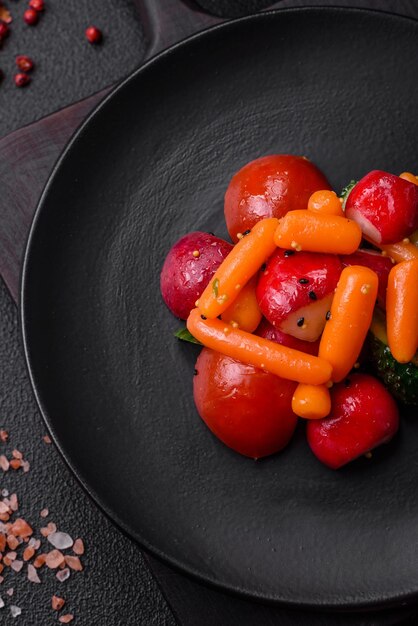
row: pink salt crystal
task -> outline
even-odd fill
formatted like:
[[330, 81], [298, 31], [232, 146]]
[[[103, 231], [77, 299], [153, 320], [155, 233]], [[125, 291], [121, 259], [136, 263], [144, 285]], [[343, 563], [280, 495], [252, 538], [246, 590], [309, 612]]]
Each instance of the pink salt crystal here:
[[16, 494], [14, 493], [10, 496], [9, 505], [12, 511], [16, 512], [18, 509], [18, 499]]
[[0, 431], [0, 441], [2, 442], [6, 442], [9, 436], [8, 432], [2, 429]]
[[85, 551], [84, 543], [83, 543], [82, 539], [78, 538], [74, 543], [73, 550], [74, 553], [78, 555], [83, 555]]
[[0, 576], [0, 584], [2, 584], [4, 580], [4, 577], [2, 576]]
[[59, 622], [64, 624], [68, 624], [69, 623], [74, 619], [74, 615], [72, 614], [67, 614], [59, 617]]
[[23, 561], [21, 560], [14, 560], [11, 564], [11, 569], [17, 572], [20, 572], [23, 566]]
[[4, 502], [0, 501], [0, 513], [9, 513], [9, 506]]
[[52, 443], [50, 437], [47, 435], [46, 434], [43, 438], [43, 440], [46, 444], [50, 444]]
[[4, 471], [8, 471], [10, 465], [8, 460], [5, 455], [0, 455], [0, 468]]
[[36, 550], [38, 550], [41, 544], [40, 540], [32, 537], [29, 541], [28, 545]]
[[80, 560], [77, 556], [73, 556], [67, 555], [65, 557], [65, 562], [72, 570], [77, 571], [82, 571], [83, 567]]
[[47, 526], [40, 529], [40, 533], [45, 537], [47, 537], [51, 534], [56, 532], [57, 529], [55, 524], [53, 522], [49, 522]]
[[35, 583], [41, 583], [41, 581], [34, 566], [32, 564], [28, 564], [28, 578], [30, 582]]
[[29, 462], [27, 460], [23, 460], [21, 466], [23, 470], [24, 474], [25, 473], [29, 472], [30, 466]]
[[0, 608], [4, 608], [5, 604], [2, 598], [1, 597], [0, 595]]
[[47, 508], [43, 509], [40, 513], [40, 517], [45, 518], [49, 515], [49, 510]]
[[18, 607], [14, 605], [11, 605], [10, 607], [10, 611], [13, 618], [17, 617], [18, 616], [22, 613], [22, 610]]
[[23, 457], [23, 455], [19, 450], [15, 449], [12, 452], [12, 456], [17, 459], [22, 459]]
[[16, 559], [17, 555], [18, 554], [14, 551], [10, 551], [4, 556], [8, 557], [10, 561], [14, 561]]
[[60, 570], [57, 572], [56, 577], [60, 582], [63, 582], [69, 578], [70, 574], [70, 570], [67, 566], [67, 568]]
[[50, 543], [56, 548], [60, 550], [71, 548], [73, 545], [73, 541], [71, 537], [67, 533], [61, 532], [55, 532], [50, 534], [47, 538]]
[[14, 589], [15, 588], [9, 588], [6, 592], [7, 595], [11, 597], [12, 595], [13, 597]]
[[55, 569], [59, 567], [64, 561], [64, 556], [60, 551], [56, 550], [53, 550], [47, 554], [45, 564], [51, 569]]
[[9, 491], [7, 489], [3, 489], [1, 492], [2, 497], [8, 497], [9, 495]]

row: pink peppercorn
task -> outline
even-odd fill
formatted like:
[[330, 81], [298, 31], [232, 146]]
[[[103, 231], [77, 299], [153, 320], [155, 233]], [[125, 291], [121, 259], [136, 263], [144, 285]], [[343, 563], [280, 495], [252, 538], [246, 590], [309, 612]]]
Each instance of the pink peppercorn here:
[[23, 87], [29, 84], [31, 79], [30, 78], [27, 74], [23, 73], [19, 73], [15, 75], [14, 80], [16, 86], [19, 87]]
[[18, 55], [15, 60], [18, 68], [20, 70], [23, 72], [29, 72], [33, 69], [34, 65], [33, 60], [29, 57], [25, 55]]
[[98, 28], [94, 26], [91, 26], [86, 29], [85, 34], [88, 41], [92, 44], [96, 44], [100, 42], [102, 38], [102, 33]]
[[24, 21], [29, 25], [36, 25], [39, 19], [39, 15], [38, 12], [34, 9], [33, 8], [29, 8], [24, 12], [23, 17]]
[[44, 10], [45, 8], [44, 0], [30, 0], [29, 5], [29, 7], [39, 12]]

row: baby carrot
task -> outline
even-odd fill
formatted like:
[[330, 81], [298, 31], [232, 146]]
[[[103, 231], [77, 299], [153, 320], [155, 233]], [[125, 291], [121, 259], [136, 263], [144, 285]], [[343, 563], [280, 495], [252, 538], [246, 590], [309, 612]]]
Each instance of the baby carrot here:
[[222, 315], [222, 320], [229, 323], [233, 326], [251, 333], [257, 328], [261, 320], [262, 316], [261, 312], [259, 308], [256, 296], [257, 276], [254, 276], [243, 288], [237, 297]]
[[413, 243], [406, 241], [401, 241], [394, 244], [381, 245], [379, 246], [383, 253], [390, 257], [397, 263], [404, 261], [408, 261], [418, 259], [418, 247]]
[[331, 402], [329, 388], [325, 385], [313, 385], [300, 383], [295, 390], [292, 400], [292, 409], [295, 414], [306, 419], [320, 419], [325, 417], [330, 413], [331, 407]]
[[362, 231], [357, 223], [344, 217], [324, 214], [308, 210], [294, 210], [287, 213], [279, 222], [274, 238], [277, 246], [284, 248], [292, 248], [297, 251], [302, 250], [316, 252], [339, 254], [351, 254], [358, 248], [362, 237]]
[[388, 344], [394, 358], [401, 363], [406, 363], [412, 360], [418, 348], [418, 260], [402, 262], [394, 266], [390, 272], [388, 282], [386, 301], [387, 331]]
[[331, 215], [344, 217], [344, 212], [342, 208], [342, 203], [334, 191], [326, 190], [321, 190], [313, 192], [308, 201], [308, 210], [326, 215]]
[[345, 268], [342, 272], [336, 289], [331, 307], [330, 315], [321, 338], [318, 356], [329, 361], [333, 368], [333, 382], [339, 382], [348, 374], [358, 358], [364, 341], [371, 323], [378, 287], [378, 275], [367, 267], [354, 265]]
[[278, 218], [266, 218], [257, 223], [248, 234], [241, 238], [219, 267], [209, 284], [205, 289], [199, 299], [198, 306], [202, 314], [211, 319], [218, 317], [226, 310], [237, 297], [241, 290], [250, 279], [259, 269], [276, 248], [274, 241], [274, 233], [278, 224]]
[[413, 174], [409, 172], [402, 172], [399, 177], [413, 183], [413, 184], [418, 185], [418, 177]]
[[330, 380], [332, 369], [329, 363], [323, 359], [287, 347], [232, 327], [217, 319], [210, 320], [202, 317], [200, 309], [192, 309], [187, 322], [187, 327], [191, 334], [205, 346], [217, 351], [239, 361], [252, 365], [286, 379], [301, 382], [315, 384], [322, 384]]

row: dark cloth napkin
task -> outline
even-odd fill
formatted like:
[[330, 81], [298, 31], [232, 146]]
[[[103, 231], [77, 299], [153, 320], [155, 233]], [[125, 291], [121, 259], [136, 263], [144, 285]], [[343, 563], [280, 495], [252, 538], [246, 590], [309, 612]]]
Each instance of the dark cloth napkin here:
[[[15, 302], [18, 297], [19, 272], [25, 241], [38, 198], [59, 154], [75, 130], [99, 101], [108, 93], [108, 89], [8, 135], [0, 140], [0, 176], [1, 184], [0, 207], [2, 222], [0, 237], [0, 272]], [[337, 615], [296, 611], [258, 604], [208, 588], [169, 568], [152, 557], [144, 555], [179, 623], [186, 625], [248, 625], [263, 623], [267, 626], [277, 624], [286, 626], [296, 624], [347, 626], [351, 625], [378, 626], [404, 623], [407, 618], [414, 619], [418, 612], [414, 607], [371, 613]], [[137, 0], [144, 20], [144, 27], [151, 27], [148, 55], [195, 31], [221, 20], [198, 11], [189, 3], [174, 7], [181, 0], [149, 1], [147, 15], [141, 2]], [[274, 5], [278, 7], [309, 5], [333, 5], [370, 7], [418, 17], [418, 7], [415, 0], [405, 0], [353, 2], [344, 0], [303, 2], [298, 0], [284, 0]], [[217, 15], [238, 16], [272, 4], [263, 0], [227, 0], [198, 0], [201, 7]], [[170, 623], [170, 615], [160, 608], [162, 621], [154, 623]], [[159, 30], [154, 28], [157, 22], [164, 25]], [[119, 623], [115, 618], [105, 624]], [[17, 336], [13, 339], [17, 345]]]

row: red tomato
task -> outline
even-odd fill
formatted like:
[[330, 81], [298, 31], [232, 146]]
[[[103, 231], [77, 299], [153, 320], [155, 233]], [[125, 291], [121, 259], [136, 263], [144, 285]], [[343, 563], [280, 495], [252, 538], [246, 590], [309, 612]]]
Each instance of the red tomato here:
[[291, 408], [292, 397], [297, 383], [288, 381], [249, 365], [244, 364], [210, 349], [203, 348], [197, 360], [194, 381], [194, 399], [200, 416], [212, 432], [225, 444], [240, 454], [253, 458], [260, 458], [277, 452], [286, 446], [295, 430], [297, 419]]
[[247, 164], [233, 176], [226, 192], [224, 205], [225, 217], [229, 234], [234, 242], [238, 241], [237, 233], [242, 233], [251, 228], [263, 218], [272, 217], [280, 218], [290, 210], [306, 209], [309, 198], [313, 192], [320, 190], [330, 190], [331, 186], [320, 170], [306, 158], [298, 156], [286, 155], [272, 155], [259, 158]]

